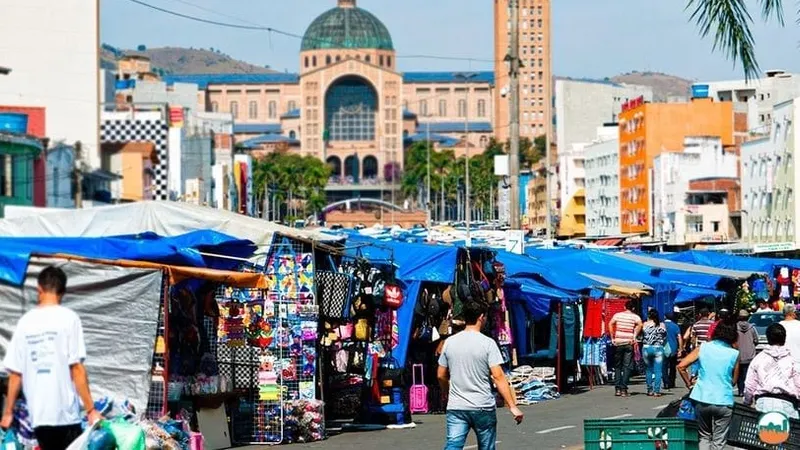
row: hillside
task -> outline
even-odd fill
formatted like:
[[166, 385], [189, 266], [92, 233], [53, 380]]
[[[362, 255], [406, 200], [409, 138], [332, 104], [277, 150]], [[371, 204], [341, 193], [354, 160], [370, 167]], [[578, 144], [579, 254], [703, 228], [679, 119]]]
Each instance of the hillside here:
[[654, 72], [642, 72], [634, 71], [629, 73], [614, 76], [610, 80], [618, 83], [622, 83], [648, 86], [653, 89], [654, 97], [654, 101], [665, 101], [671, 96], [689, 97], [693, 81], [676, 76]]
[[101, 49], [101, 66], [105, 68], [115, 68], [117, 59], [123, 55], [132, 54], [139, 54], [149, 57], [156, 72], [167, 74], [179, 74], [242, 73], [266, 73], [277, 72], [272, 69], [254, 65], [233, 58], [215, 49], [201, 49], [172, 47], [152, 48], [152, 49], [140, 47], [140, 50], [125, 50], [116, 48], [104, 43]]

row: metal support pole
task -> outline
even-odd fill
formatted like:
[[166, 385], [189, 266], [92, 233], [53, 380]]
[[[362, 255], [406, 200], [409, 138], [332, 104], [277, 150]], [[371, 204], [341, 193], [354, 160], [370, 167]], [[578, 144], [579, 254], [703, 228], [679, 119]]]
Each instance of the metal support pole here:
[[[551, 178], [552, 174], [551, 155], [552, 111], [552, 103], [553, 99], [552, 92], [552, 41], [550, 36], [546, 37], [547, 55], [546, 65], [544, 72], [547, 78], [543, 81], [547, 84], [544, 89], [546, 94], [545, 103], [545, 128], [546, 166], [547, 197], [546, 202], [546, 239], [553, 237], [552, 228], [552, 193]], [[548, 23], [547, 28], [550, 29], [551, 21], [551, 9], [548, 4], [545, 8], [548, 16], [544, 20]]]
[[466, 230], [466, 246], [471, 246], [471, 201], [470, 197], [471, 193], [470, 184], [470, 154], [469, 131], [469, 81], [479, 74], [474, 73], [464, 73], [456, 74], [456, 78], [464, 79], [466, 108], [465, 109], [464, 119], [465, 133], [464, 139], [465, 151], [465, 200], [464, 202]]
[[426, 138], [427, 146], [426, 145], [427, 153], [427, 189], [426, 187], [427, 194], [426, 205], [427, 219], [428, 241], [430, 241], [430, 232], [432, 224], [432, 214], [431, 191], [431, 151], [430, 128], [430, 120], [427, 124]]
[[520, 230], [520, 215], [519, 169], [520, 125], [519, 121], [520, 109], [519, 86], [519, 70], [520, 66], [519, 53], [519, 0], [510, 0], [511, 18], [511, 27], [509, 64], [510, 86], [510, 154], [509, 158], [510, 192], [509, 198], [510, 226], [511, 230]]

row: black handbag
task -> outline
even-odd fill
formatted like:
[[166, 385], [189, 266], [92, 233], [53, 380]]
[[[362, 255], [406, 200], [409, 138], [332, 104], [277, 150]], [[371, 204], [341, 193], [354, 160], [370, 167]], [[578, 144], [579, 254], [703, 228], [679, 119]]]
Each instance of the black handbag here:
[[349, 317], [353, 282], [353, 277], [347, 274], [335, 272], [323, 271], [316, 271], [315, 280], [317, 287], [317, 297], [320, 302], [320, 313], [323, 318], [338, 319], [345, 319]]

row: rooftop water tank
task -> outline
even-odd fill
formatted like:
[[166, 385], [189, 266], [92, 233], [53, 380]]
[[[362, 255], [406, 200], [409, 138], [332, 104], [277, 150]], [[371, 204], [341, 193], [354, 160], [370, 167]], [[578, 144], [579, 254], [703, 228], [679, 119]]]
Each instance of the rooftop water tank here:
[[0, 113], [0, 132], [19, 134], [24, 134], [27, 132], [28, 120], [28, 115], [19, 113]]

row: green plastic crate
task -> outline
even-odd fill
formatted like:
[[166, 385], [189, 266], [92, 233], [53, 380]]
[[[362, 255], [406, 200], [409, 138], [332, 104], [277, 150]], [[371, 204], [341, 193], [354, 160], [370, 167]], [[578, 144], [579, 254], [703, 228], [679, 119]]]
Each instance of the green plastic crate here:
[[670, 418], [657, 418], [653, 419], [599, 420], [588, 419], [584, 421], [584, 440], [585, 450], [699, 450], [698, 435], [696, 422]]

